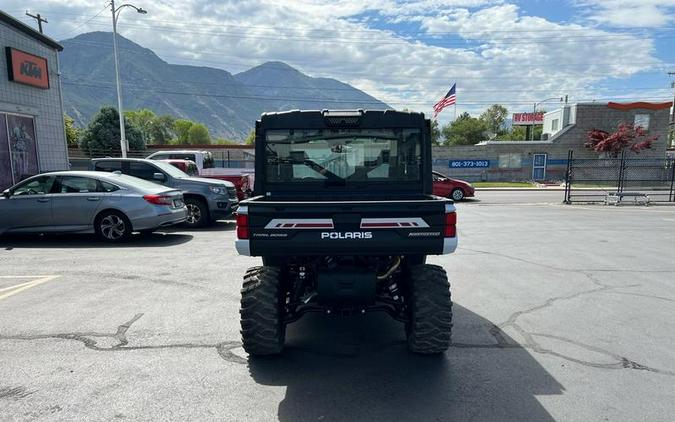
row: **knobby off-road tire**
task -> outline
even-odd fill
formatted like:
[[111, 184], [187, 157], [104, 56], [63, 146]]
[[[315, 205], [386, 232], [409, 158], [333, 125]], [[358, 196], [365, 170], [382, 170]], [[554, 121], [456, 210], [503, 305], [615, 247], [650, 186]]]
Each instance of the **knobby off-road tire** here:
[[407, 336], [408, 348], [411, 352], [423, 354], [436, 354], [444, 352], [450, 347], [451, 341], [452, 319], [452, 303], [449, 283], [446, 272], [441, 266], [426, 264], [410, 267], [410, 298], [408, 302], [410, 307], [410, 320], [407, 327]]
[[244, 278], [240, 311], [242, 340], [245, 351], [251, 355], [272, 355], [282, 353], [285, 339], [285, 324], [283, 320], [283, 297], [281, 270], [276, 267], [261, 266], [248, 269]]

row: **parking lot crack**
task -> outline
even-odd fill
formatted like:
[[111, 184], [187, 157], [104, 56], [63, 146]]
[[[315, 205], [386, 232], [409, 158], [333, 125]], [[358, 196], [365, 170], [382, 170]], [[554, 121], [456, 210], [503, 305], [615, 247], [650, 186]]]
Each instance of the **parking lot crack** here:
[[[589, 295], [601, 292], [609, 292], [619, 288], [637, 287], [639, 284], [619, 286], [614, 286], [603, 283], [591, 274], [587, 272], [581, 272], [596, 287], [565, 295], [548, 298], [542, 303], [524, 310], [517, 311], [511, 314], [505, 322], [493, 326], [490, 332], [497, 342], [496, 347], [500, 347], [504, 342], [506, 337], [503, 333], [504, 329], [510, 328], [516, 331], [523, 339], [521, 346], [536, 353], [553, 356], [585, 366], [603, 369], [626, 369], [641, 370], [669, 376], [675, 376], [675, 371], [653, 368], [607, 350], [586, 344], [560, 336], [546, 333], [529, 332], [518, 323], [518, 319], [524, 315], [530, 314], [552, 306], [558, 302], [572, 300], [585, 295]], [[609, 357], [612, 362], [606, 363], [600, 363], [579, 359], [545, 347], [535, 339], [538, 337], [552, 339], [570, 344], [582, 349]]]
[[127, 330], [131, 327], [131, 325], [143, 316], [143, 313], [137, 313], [132, 319], [125, 323], [119, 326], [118, 327], [117, 331], [114, 336], [119, 343], [112, 348], [118, 348], [124, 346], [128, 344], [128, 339], [127, 341], [126, 334]]
[[[143, 313], [138, 313], [128, 321], [119, 325], [114, 333], [90, 332], [51, 333], [28, 335], [4, 335], [0, 334], [0, 340], [10, 340], [31, 341], [55, 339], [62, 340], [70, 340], [80, 342], [88, 349], [101, 352], [115, 352], [139, 350], [184, 349], [213, 349], [225, 360], [234, 363], [246, 363], [246, 360], [231, 351], [241, 346], [241, 342], [237, 341], [226, 341], [215, 343], [189, 343], [191, 342], [152, 345], [144, 345], [128, 346], [129, 342], [127, 337], [127, 333], [131, 326], [143, 316]], [[101, 346], [96, 339], [107, 338], [118, 342], [112, 346]]]

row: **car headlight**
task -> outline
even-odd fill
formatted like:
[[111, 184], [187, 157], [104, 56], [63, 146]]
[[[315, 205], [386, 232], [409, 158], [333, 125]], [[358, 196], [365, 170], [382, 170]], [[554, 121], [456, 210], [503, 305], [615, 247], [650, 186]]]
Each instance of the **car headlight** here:
[[225, 187], [217, 186], [209, 186], [209, 190], [213, 193], [215, 194], [219, 194], [223, 195], [227, 193], [227, 191]]

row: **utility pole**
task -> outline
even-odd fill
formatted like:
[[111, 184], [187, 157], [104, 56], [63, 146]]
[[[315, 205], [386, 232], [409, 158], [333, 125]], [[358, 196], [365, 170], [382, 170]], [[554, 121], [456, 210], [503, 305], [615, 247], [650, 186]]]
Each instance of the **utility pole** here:
[[121, 139], [120, 140], [121, 154], [123, 159], [127, 157], [128, 144], [126, 138], [123, 109], [122, 99], [121, 84], [119, 68], [117, 45], [117, 24], [120, 12], [123, 8], [128, 7], [133, 8], [138, 14], [145, 14], [148, 12], [143, 9], [130, 4], [123, 4], [116, 8], [114, 0], [110, 0], [110, 6], [112, 14], [113, 36], [113, 46], [116, 82], [118, 105], [119, 123]]
[[42, 35], [43, 31], [42, 23], [48, 23], [47, 19], [43, 18], [42, 17], [39, 13], [35, 15], [30, 14], [27, 10], [25, 14], [30, 17], [37, 20], [38, 24], [39, 31]]

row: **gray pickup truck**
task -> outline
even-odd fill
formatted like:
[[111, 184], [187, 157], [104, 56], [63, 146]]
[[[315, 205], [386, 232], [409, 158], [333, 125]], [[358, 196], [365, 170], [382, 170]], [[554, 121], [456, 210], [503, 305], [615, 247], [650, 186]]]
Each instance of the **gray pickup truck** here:
[[211, 223], [217, 219], [229, 217], [236, 209], [238, 205], [238, 200], [235, 187], [233, 183], [226, 181], [211, 179], [191, 177], [168, 163], [154, 160], [126, 158], [104, 158], [92, 160], [91, 169], [97, 171], [113, 172], [118, 171], [122, 173], [168, 186], [182, 191], [188, 212], [185, 224], [190, 227], [201, 227]]

